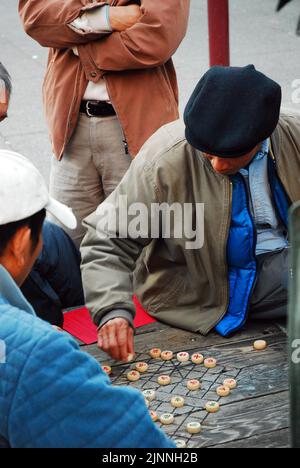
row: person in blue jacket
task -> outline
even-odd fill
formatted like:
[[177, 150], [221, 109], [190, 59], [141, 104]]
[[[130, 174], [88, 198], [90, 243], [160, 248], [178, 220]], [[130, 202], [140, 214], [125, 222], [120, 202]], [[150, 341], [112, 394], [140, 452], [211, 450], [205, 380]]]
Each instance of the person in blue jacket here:
[[6, 150], [0, 150], [0, 172], [1, 176], [0, 209], [0, 448], [118, 448], [171, 448], [175, 445], [152, 422], [142, 394], [138, 391], [125, 387], [112, 387], [108, 378], [94, 359], [80, 350], [75, 341], [64, 333], [58, 332], [48, 323], [38, 318], [19, 288], [30, 272], [42, 248], [42, 228], [47, 210], [70, 229], [76, 228], [76, 220], [71, 210], [50, 197], [42, 176], [28, 160], [20, 155]]

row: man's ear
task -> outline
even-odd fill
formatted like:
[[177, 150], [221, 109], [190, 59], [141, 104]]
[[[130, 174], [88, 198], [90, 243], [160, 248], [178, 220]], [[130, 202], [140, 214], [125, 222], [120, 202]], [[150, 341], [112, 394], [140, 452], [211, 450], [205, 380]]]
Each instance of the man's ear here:
[[19, 267], [23, 267], [28, 261], [28, 254], [31, 248], [31, 231], [28, 226], [24, 226], [18, 230], [11, 241], [10, 246], [10, 252], [14, 259], [16, 263]]
[[1, 104], [5, 104], [7, 101], [7, 92], [5, 83], [1, 78], [0, 80], [0, 102]]

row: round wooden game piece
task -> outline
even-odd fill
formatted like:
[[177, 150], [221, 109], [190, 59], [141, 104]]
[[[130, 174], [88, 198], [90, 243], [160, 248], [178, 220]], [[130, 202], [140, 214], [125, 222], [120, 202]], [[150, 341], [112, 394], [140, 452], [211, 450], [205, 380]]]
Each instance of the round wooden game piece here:
[[161, 355], [161, 350], [158, 348], [154, 348], [150, 350], [150, 356], [155, 359], [159, 359]]
[[144, 400], [147, 407], [148, 409], [150, 405], [149, 399], [148, 401], [145, 397]]
[[165, 361], [168, 361], [172, 359], [173, 357], [173, 353], [174, 352], [166, 350], [168, 351], [162, 351], [161, 354], [161, 359]]
[[157, 380], [158, 384], [162, 386], [166, 386], [170, 384], [171, 382], [171, 377], [167, 375], [163, 375], [159, 376]]
[[128, 354], [127, 361], [128, 363], [133, 361], [134, 357], [134, 354]]
[[209, 369], [214, 368], [217, 366], [217, 362], [215, 358], [208, 358], [204, 360], [204, 366]]
[[200, 423], [198, 422], [189, 422], [186, 427], [188, 433], [193, 434], [195, 434], [200, 433], [202, 428]]
[[174, 421], [174, 416], [171, 414], [166, 413], [160, 416], [160, 422], [164, 425], [169, 425], [173, 423]]
[[174, 396], [171, 400], [171, 405], [176, 408], [180, 408], [184, 406], [185, 402], [184, 398], [180, 396]]
[[267, 347], [268, 346], [266, 341], [262, 340], [258, 340], [254, 342], [253, 346], [255, 350], [260, 351], [265, 350]]
[[196, 380], [197, 379], [192, 379], [187, 382], [187, 387], [190, 391], [194, 391], [199, 389], [201, 388], [201, 384], [200, 381]]
[[127, 379], [130, 381], [134, 382], [139, 380], [140, 378], [140, 373], [137, 371], [130, 371], [127, 375]]
[[103, 367], [102, 365], [102, 370], [108, 375], [110, 375], [112, 372], [112, 368], [110, 366], [104, 365]]
[[219, 403], [215, 402], [207, 402], [205, 406], [206, 411], [209, 413], [215, 413], [219, 411], [220, 407]]
[[181, 352], [177, 354], [177, 360], [180, 362], [188, 362], [190, 358], [189, 353], [185, 352]]
[[178, 440], [174, 440], [174, 442], [176, 446], [176, 448], [186, 448], [187, 446], [186, 441], [185, 441], [181, 439], [176, 439]]
[[147, 363], [141, 362], [139, 362], [135, 364], [135, 366], [136, 370], [140, 372], [140, 373], [144, 373], [147, 372], [147, 371], [149, 367]]
[[224, 385], [223, 386], [219, 386], [216, 391], [217, 395], [221, 397], [227, 397], [231, 392], [229, 387]]
[[158, 416], [156, 412], [152, 410], [151, 409], [150, 414], [151, 418], [153, 422], [159, 421], [158, 420]]
[[234, 390], [233, 389], [237, 388], [237, 381], [234, 379], [232, 379], [228, 378], [230, 379], [225, 379], [223, 383], [224, 386], [229, 387], [230, 390]]
[[193, 363], [198, 365], [203, 363], [204, 361], [204, 356], [202, 354], [196, 353], [192, 355], [191, 360]]
[[153, 401], [155, 399], [156, 393], [154, 390], [150, 389], [146, 390], [144, 390], [143, 393], [144, 397], [149, 401]]

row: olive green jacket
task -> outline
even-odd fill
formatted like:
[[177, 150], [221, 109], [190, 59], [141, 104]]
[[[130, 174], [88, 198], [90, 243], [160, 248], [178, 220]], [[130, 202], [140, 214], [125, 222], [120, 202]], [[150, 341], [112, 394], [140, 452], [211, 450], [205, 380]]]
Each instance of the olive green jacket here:
[[[144, 308], [157, 319], [170, 325], [207, 335], [226, 314], [229, 301], [229, 285], [227, 261], [227, 243], [231, 221], [232, 187], [229, 177], [217, 174], [201, 153], [189, 145], [185, 138], [184, 124], [180, 121], [176, 121], [161, 128], [147, 141], [120, 184], [107, 201], [119, 217], [121, 196], [128, 196], [128, 206], [136, 202], [144, 203], [151, 213], [151, 203], [181, 203], [204, 203], [204, 246], [196, 250], [186, 250], [187, 238], [151, 239], [150, 231], [138, 239], [130, 238], [128, 233], [125, 238], [103, 238], [107, 230], [95, 212], [83, 222], [88, 231], [82, 245], [82, 271], [87, 304], [97, 325], [103, 325], [107, 320], [120, 315], [119, 309], [125, 309], [129, 320], [134, 317], [135, 309], [132, 298], [134, 292]], [[278, 175], [292, 203], [300, 200], [300, 116], [282, 115], [278, 126], [272, 137], [272, 154], [276, 161]], [[135, 216], [128, 216], [129, 223]]]

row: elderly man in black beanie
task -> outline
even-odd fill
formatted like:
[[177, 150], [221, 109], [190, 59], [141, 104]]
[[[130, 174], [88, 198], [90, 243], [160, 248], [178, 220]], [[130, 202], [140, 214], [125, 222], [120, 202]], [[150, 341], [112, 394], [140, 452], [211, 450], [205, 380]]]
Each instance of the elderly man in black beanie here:
[[[243, 68], [214, 67], [207, 72], [197, 86], [186, 108], [184, 118], [185, 126], [180, 120], [162, 127], [144, 146], [120, 185], [107, 201], [117, 220], [124, 218], [123, 199], [126, 195], [128, 204], [127, 227], [133, 220], [133, 210], [129, 210], [137, 202], [142, 203], [149, 215], [149, 220], [159, 222], [158, 236], [154, 236], [150, 226], [137, 235], [131, 230], [109, 229], [103, 222], [103, 211], [99, 210], [84, 221], [88, 230], [82, 246], [82, 271], [87, 302], [99, 331], [98, 345], [117, 359], [126, 359], [132, 347], [132, 333], [127, 332], [132, 326], [135, 309], [132, 298], [134, 292], [145, 310], [162, 322], [206, 335], [215, 328], [223, 337], [237, 332], [249, 318], [277, 318], [286, 315], [288, 266], [287, 255], [289, 245], [288, 228], [288, 210], [290, 205], [300, 199], [300, 116], [280, 115], [281, 87], [250, 65]], [[166, 220], [160, 212], [156, 219], [151, 208], [156, 204], [172, 207], [191, 205], [193, 227], [198, 226], [197, 206], [204, 203], [204, 242], [202, 248], [191, 246], [188, 228], [178, 237], [178, 226], [173, 219], [168, 237], [162, 235]], [[135, 271], [136, 262], [143, 252], [142, 259]]]

